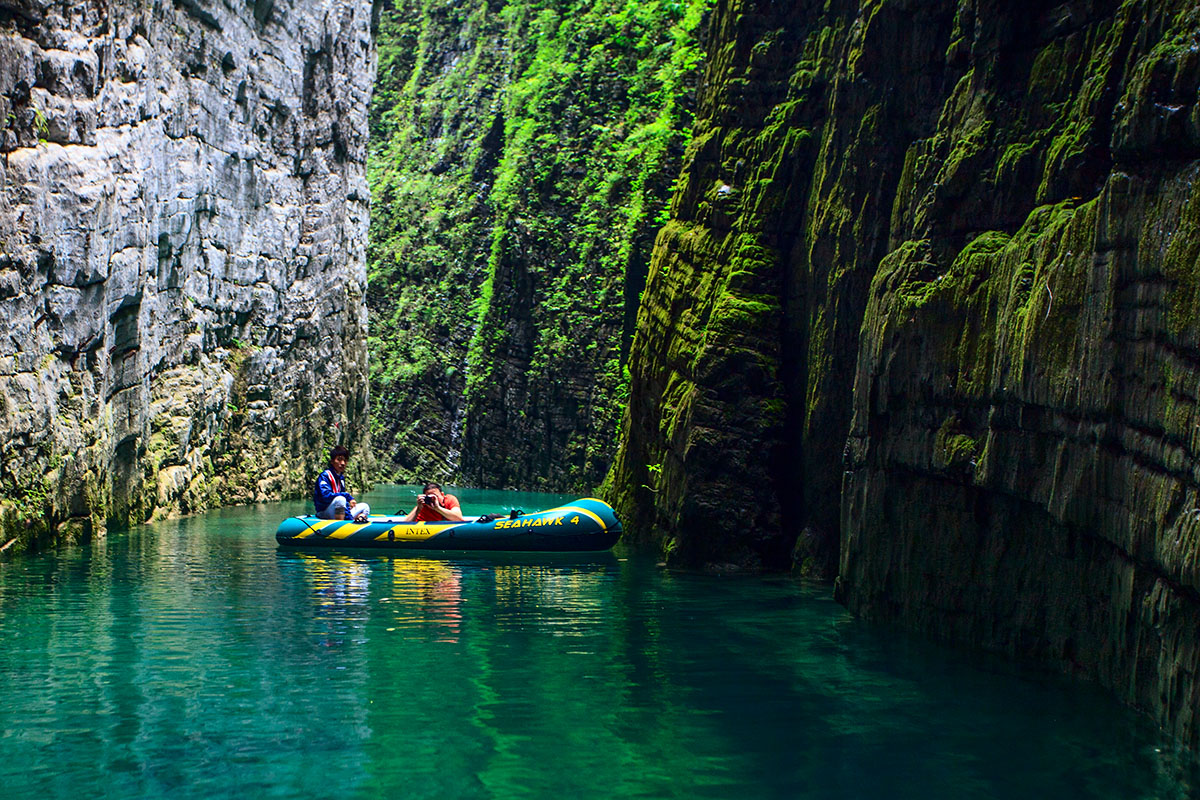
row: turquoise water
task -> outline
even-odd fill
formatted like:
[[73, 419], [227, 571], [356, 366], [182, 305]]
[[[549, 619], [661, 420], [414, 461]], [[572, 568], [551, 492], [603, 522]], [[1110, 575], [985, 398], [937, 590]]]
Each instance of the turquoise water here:
[[[305, 507], [297, 503], [234, 509], [114, 533], [103, 543], [0, 563], [0, 797], [343, 798], [556, 798], [560, 797], [669, 798], [1183, 798], [1197, 786], [1195, 766], [1151, 726], [1097, 690], [921, 642], [856, 621], [830, 599], [829, 587], [778, 578], [709, 576], [669, 572], [624, 551], [593, 558], [420, 556], [282, 550], [272, 538], [278, 520]], [[564, 497], [458, 491], [467, 513], [551, 506]], [[412, 488], [387, 487], [366, 497], [378, 513], [410, 505]]]

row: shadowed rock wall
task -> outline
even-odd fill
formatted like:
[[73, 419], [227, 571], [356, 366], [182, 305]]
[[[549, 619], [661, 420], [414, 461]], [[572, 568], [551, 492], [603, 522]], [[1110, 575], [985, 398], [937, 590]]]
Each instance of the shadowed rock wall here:
[[1200, 375], [1200, 210], [1200, 10], [1191, 2], [915, 2], [778, 4], [727, 0], [716, 11], [700, 113], [669, 223], [659, 235], [633, 347], [631, 396], [625, 438], [608, 486], [632, 536], [661, 546], [676, 564], [803, 567], [821, 573], [839, 552], [837, 595], [857, 612], [950, 640], [1031, 657], [1103, 683], [1189, 737], [1196, 736], [1200, 615], [1200, 420], [1196, 408]]
[[840, 594], [853, 610], [950, 639], [1049, 661], [1074, 674], [1098, 680], [1191, 738], [1196, 737], [1200, 657], [1200, 414], [1200, 330], [1196, 316], [1200, 210], [1200, 10], [1193, 3], [1075, 3], [1017, 18], [960, 11], [949, 51], [950, 76], [936, 135], [911, 144], [892, 214], [893, 246], [874, 275], [859, 348], [844, 487]]
[[18, 547], [42, 537], [86, 538], [110, 521], [133, 522], [218, 504], [254, 501], [302, 491], [334, 440], [360, 446], [366, 437], [365, 266], [368, 196], [365, 179], [366, 113], [374, 69], [370, 3], [212, 2], [65, 2], [6, 0], [0, 3], [0, 310], [4, 333], [0, 340], [3, 547]]
[[[667, 224], [658, 235], [630, 358], [631, 390], [623, 441], [606, 488], [633, 538], [657, 542], [681, 564], [785, 567], [802, 528], [831, 556], [836, 550], [839, 470], [835, 464], [848, 428], [850, 370], [831, 362], [834, 353], [853, 354], [872, 262], [886, 250], [886, 220], [861, 217], [857, 210], [868, 198], [887, 205], [887, 177], [903, 160], [904, 142], [886, 142], [862, 156], [870, 167], [840, 170], [830, 156], [858, 146], [856, 130], [837, 130], [833, 122], [908, 125], [907, 112], [927, 119], [932, 113], [903, 102], [919, 78], [895, 66], [908, 54], [877, 46], [871, 50], [882, 84], [872, 87], [839, 77], [850, 29], [857, 29], [857, 4], [812, 2], [783, 5], [729, 2], [717, 6], [696, 128]], [[829, 195], [822, 203], [811, 202], [813, 192]], [[873, 100], [876, 90], [889, 100]]]

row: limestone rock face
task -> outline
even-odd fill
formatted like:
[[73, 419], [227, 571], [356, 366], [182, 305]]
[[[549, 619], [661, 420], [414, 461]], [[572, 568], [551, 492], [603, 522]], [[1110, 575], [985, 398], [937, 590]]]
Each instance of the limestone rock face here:
[[667, 227], [659, 234], [633, 346], [627, 432], [607, 488], [631, 536], [658, 544], [679, 565], [813, 566], [837, 552], [837, 594], [852, 610], [945, 639], [1033, 658], [1100, 683], [1194, 739], [1200, 700], [1200, 316], [1200, 7], [1189, 1], [1032, 3], [957, 2], [794, 3], [725, 0], [717, 4], [699, 119]]
[[[630, 358], [631, 390], [622, 442], [606, 489], [633, 539], [659, 542], [675, 562], [692, 566], [785, 567], [800, 531], [836, 551], [838, 467], [829, 472], [832, 449], [839, 453], [848, 423], [849, 370], [829, 362], [832, 347], [853, 353], [865, 297], [854, 264], [883, 254], [879, 221], [856, 224], [839, 199], [850, 191], [874, 192], [887, 164], [902, 161], [902, 146], [890, 145], [871, 155], [878, 167], [849, 176], [819, 173], [822, 131], [830, 119], [829, 96], [836, 73], [835, 51], [853, 21], [857, 3], [825, 13], [822, 1], [785, 4], [728, 2], [716, 6], [697, 122], [668, 222], [657, 237]], [[807, 206], [812, 184], [837, 192], [839, 202], [819, 211]], [[848, 119], [860, 114], [863, 100], [848, 97], [844, 111]]]
[[1200, 459], [1200, 330], [1197, 314], [1200, 238], [1200, 8], [1191, 3], [1071, 4], [1016, 20], [978, 7], [955, 16], [937, 132], [911, 143], [891, 211], [893, 245], [874, 273], [858, 350], [843, 490], [839, 592], [852, 609], [948, 639], [1037, 658], [1108, 686], [1192, 739], [1200, 706]]
[[55, 531], [69, 537], [93, 534], [108, 521], [131, 522], [228, 503], [274, 498], [304, 489], [333, 441], [362, 445], [366, 437], [365, 253], [369, 203], [365, 179], [366, 111], [374, 74], [370, 2], [314, 3], [275, 1], [69, 2], [10, 0], [0, 6], [0, 316], [0, 380], [4, 541], [21, 545]]

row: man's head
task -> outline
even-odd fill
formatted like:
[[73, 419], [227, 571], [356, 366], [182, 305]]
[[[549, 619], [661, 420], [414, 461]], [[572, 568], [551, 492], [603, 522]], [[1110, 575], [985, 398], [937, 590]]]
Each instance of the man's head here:
[[350, 454], [347, 448], [341, 445], [337, 445], [331, 450], [329, 462], [330, 466], [337, 472], [344, 472]]
[[439, 484], [432, 482], [427, 482], [423, 488], [423, 494], [434, 494], [440, 498], [444, 496], [442, 489]]

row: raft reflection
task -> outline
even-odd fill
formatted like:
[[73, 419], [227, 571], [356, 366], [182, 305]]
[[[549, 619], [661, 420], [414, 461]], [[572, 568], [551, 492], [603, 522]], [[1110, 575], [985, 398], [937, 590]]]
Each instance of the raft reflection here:
[[436, 641], [456, 642], [461, 629], [463, 596], [462, 595], [462, 569], [442, 561], [423, 559], [391, 559], [393, 597], [380, 599], [381, 603], [391, 603], [393, 627], [388, 628], [388, 632], [407, 627], [427, 627]]
[[340, 624], [377, 618], [387, 621], [385, 632], [423, 632], [436, 641], [456, 642], [463, 631], [464, 582], [470, 581], [473, 599], [492, 607], [493, 623], [498, 629], [520, 628], [536, 622], [557, 636], [578, 635], [603, 606], [594, 592], [616, 574], [617, 560], [610, 554], [550, 557], [543, 555], [522, 558], [517, 554], [464, 558], [433, 557], [425, 554], [368, 556], [331, 551], [278, 551], [281, 563], [298, 562], [304, 574], [314, 612], [314, 622], [329, 623], [318, 630], [329, 645], [346, 632]]

